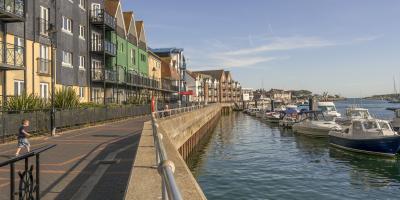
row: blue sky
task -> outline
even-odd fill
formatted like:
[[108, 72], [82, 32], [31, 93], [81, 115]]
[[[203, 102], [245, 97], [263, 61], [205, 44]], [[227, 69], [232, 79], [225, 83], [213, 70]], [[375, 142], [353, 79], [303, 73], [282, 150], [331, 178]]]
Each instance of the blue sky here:
[[366, 96], [393, 92], [393, 75], [400, 83], [400, 0], [394, 0], [264, 0], [203, 0], [199, 1], [191, 0], [123, 0], [123, 10], [134, 10], [137, 19], [144, 19], [148, 44], [153, 48], [162, 47], [184, 47], [189, 67], [194, 70], [217, 69], [231, 70], [234, 78], [242, 83], [243, 87], [261, 88], [262, 84], [265, 88], [306, 89], [319, 93], [325, 91], [350, 97]]

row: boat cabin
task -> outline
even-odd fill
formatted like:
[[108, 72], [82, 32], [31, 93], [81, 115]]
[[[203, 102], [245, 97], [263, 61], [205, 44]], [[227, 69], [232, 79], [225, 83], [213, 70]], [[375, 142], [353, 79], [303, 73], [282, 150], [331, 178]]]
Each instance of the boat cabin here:
[[350, 127], [343, 130], [344, 133], [346, 133], [350, 134], [354, 136], [362, 137], [367, 136], [372, 136], [376, 135], [377, 136], [381, 135], [386, 136], [394, 135], [396, 134], [393, 130], [388, 121], [375, 119], [355, 119], [357, 120], [353, 120]]
[[346, 109], [346, 114], [347, 118], [354, 119], [372, 119], [372, 118], [368, 110], [369, 109], [359, 108], [350, 108]]

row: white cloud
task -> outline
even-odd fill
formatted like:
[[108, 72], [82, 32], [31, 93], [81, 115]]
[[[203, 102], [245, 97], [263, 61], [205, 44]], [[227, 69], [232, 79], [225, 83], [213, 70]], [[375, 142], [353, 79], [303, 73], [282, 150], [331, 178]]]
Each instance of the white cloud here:
[[233, 51], [230, 51], [223, 54], [232, 56], [236, 55], [253, 54], [264, 52], [273, 51], [278, 51], [298, 49], [305, 48], [317, 48], [322, 47], [333, 46], [338, 45], [338, 43], [332, 41], [321, 39], [317, 37], [302, 37], [297, 36], [293, 37], [277, 37], [270, 39], [270, 42], [266, 44], [257, 47], [251, 48], [245, 48]]

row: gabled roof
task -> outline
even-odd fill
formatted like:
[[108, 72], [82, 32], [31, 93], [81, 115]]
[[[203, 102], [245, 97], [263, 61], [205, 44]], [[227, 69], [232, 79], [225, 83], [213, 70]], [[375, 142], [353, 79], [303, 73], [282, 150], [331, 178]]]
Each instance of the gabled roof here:
[[199, 73], [209, 75], [215, 79], [220, 80], [221, 78], [224, 74], [224, 70], [209, 70], [205, 71], [198, 71], [195, 73]]
[[123, 14], [125, 25], [126, 31], [129, 32], [132, 18], [133, 18], [132, 15], [133, 17], [133, 12], [131, 11], [129, 12], [123, 12]]
[[135, 22], [136, 28], [136, 30], [138, 38], [140, 38], [141, 31], [143, 27], [143, 21], [137, 21]]
[[119, 5], [120, 3], [120, 1], [118, 0], [105, 0], [104, 4], [105, 8], [106, 11], [113, 16], [115, 16]]

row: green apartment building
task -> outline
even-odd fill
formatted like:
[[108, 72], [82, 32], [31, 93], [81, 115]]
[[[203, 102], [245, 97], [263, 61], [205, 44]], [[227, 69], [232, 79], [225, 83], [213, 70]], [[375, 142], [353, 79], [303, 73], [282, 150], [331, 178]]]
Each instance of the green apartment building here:
[[[115, 28], [105, 28], [100, 26], [103, 30], [93, 27], [92, 31], [103, 32], [104, 37], [98, 37], [103, 39], [106, 48], [109, 43], [111, 53], [104, 52], [101, 63], [106, 64], [98, 66], [92, 62], [92, 77], [92, 101], [99, 103], [121, 103], [135, 99], [142, 99], [149, 100], [152, 91], [161, 91], [161, 85], [159, 80], [154, 80], [149, 76], [148, 53], [144, 25], [144, 21], [136, 21], [133, 11], [123, 12], [120, 0], [106, 0], [104, 3], [104, 12], [113, 18]], [[163, 91], [166, 92], [173, 92], [171, 91]]]

